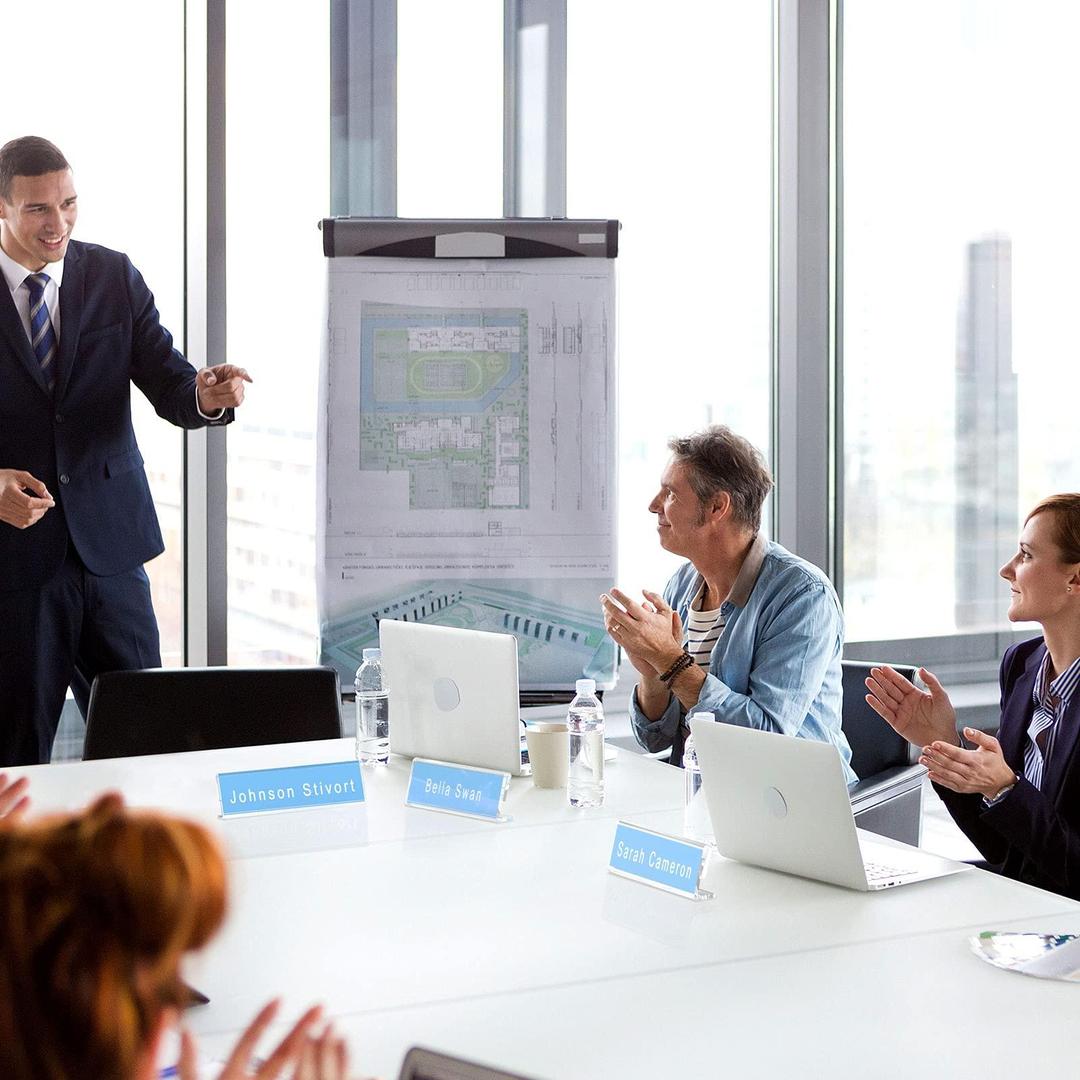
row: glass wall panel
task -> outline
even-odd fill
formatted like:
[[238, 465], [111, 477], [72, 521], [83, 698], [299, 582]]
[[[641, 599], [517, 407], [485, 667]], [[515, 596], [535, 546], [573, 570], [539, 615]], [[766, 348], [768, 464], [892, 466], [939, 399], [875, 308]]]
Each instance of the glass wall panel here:
[[1080, 222], [1073, 210], [1080, 173], [1080, 149], [1069, 135], [1076, 92], [1074, 44], [1080, 29], [1080, 8], [1063, 0], [955, 0], [913, 0], [901, 9], [869, 0], [847, 0], [843, 6], [843, 195], [844, 597], [850, 641], [1003, 630], [1009, 595], [996, 570], [1013, 553], [1022, 516], [1046, 493], [1080, 488], [1075, 419], [1070, 396], [1080, 352], [1069, 312], [1080, 285], [1074, 252], [1080, 242]]
[[397, 214], [402, 217], [498, 217], [502, 215], [503, 76], [503, 0], [397, 0], [397, 165], [398, 173]]
[[[74, 238], [127, 252], [153, 291], [163, 324], [172, 331], [177, 347], [183, 350], [184, 196], [184, 0], [103, 0], [92, 5], [76, 0], [54, 0], [45, 16], [23, 11], [20, 30], [13, 10], [8, 21], [12, 34], [4, 50], [5, 95], [0, 143], [25, 134], [41, 135], [58, 145], [72, 165], [80, 203]], [[169, 667], [182, 661], [182, 594], [181, 503], [182, 437], [180, 430], [160, 419], [140, 392], [132, 386], [133, 420], [166, 544], [166, 552], [147, 565], [160, 630], [162, 662]], [[93, 78], [85, 78], [73, 64], [61, 64], [54, 70], [43, 66], [42, 53], [58, 41], [77, 43], [79, 56], [92, 58]], [[32, 30], [44, 19], [45, 31]]]
[[771, 137], [772, 5], [765, 3], [679, 3], [662, 9], [607, 0], [568, 5], [567, 50], [567, 194], [569, 216], [617, 218], [623, 223], [618, 261], [620, 398], [619, 579], [627, 591], [661, 587], [678, 560], [660, 550], [647, 508], [669, 454], [667, 440], [715, 422], [726, 423], [769, 454], [770, 410]]
[[254, 381], [228, 435], [228, 651], [230, 664], [312, 663], [318, 654], [315, 585], [315, 434], [320, 354], [325, 321], [326, 268], [317, 224], [329, 208], [329, 15], [326, 5], [290, 4], [290, 17], [267, 17], [266, 6], [233, 0], [227, 6], [227, 259], [228, 361], [246, 367]]

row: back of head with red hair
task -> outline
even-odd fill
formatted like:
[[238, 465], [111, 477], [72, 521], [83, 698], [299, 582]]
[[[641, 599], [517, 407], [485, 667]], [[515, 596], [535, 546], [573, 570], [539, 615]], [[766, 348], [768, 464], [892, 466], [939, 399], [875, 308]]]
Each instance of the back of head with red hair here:
[[226, 902], [225, 864], [217, 844], [202, 826], [155, 813], [131, 811], [114, 795], [101, 797], [85, 811], [0, 829], [0, 1075], [6, 1080], [130, 1080], [156, 1029], [164, 1008], [180, 1004], [184, 996], [177, 969], [184, 952], [204, 946], [222, 924]]

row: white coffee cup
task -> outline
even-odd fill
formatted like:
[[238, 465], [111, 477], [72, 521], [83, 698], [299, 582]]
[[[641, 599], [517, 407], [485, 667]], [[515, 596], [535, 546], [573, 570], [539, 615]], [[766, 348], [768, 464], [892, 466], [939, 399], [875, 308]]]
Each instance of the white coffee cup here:
[[533, 782], [536, 787], [550, 789], [565, 788], [567, 783], [569, 759], [569, 739], [567, 725], [563, 723], [537, 722], [526, 726], [526, 737], [532, 771]]

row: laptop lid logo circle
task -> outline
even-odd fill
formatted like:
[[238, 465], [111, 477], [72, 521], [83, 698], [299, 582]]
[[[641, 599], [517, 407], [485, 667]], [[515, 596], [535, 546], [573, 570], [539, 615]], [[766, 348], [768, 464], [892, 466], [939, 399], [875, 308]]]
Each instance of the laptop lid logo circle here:
[[433, 693], [435, 704], [440, 710], [448, 712], [457, 708], [461, 700], [459, 688], [454, 680], [446, 677], [440, 677], [433, 682]]
[[788, 807], [785, 799], [780, 790], [774, 787], [768, 787], [764, 793], [764, 802], [767, 810], [774, 818], [781, 819], [787, 816], [788, 812]]

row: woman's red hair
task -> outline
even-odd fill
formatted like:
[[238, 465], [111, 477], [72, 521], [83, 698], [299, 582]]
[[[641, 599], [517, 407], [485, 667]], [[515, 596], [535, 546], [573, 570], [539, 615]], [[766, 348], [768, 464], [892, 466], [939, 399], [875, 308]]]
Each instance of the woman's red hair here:
[[203, 827], [162, 814], [129, 810], [116, 795], [105, 795], [83, 811], [0, 829], [0, 1075], [6, 1080], [131, 1080], [165, 1008], [182, 1004], [184, 994], [178, 971], [182, 955], [205, 944], [223, 923], [226, 905], [226, 869], [218, 844]]

